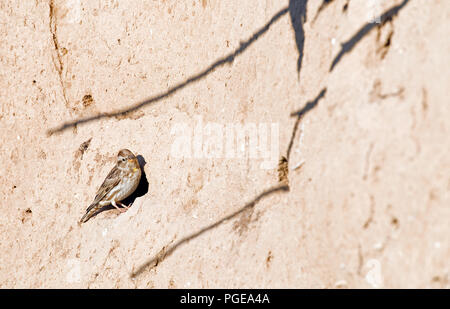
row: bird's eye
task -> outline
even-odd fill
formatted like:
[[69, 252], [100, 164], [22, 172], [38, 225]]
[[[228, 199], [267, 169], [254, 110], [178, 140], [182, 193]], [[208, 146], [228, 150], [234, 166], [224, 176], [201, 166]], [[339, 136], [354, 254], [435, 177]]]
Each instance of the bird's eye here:
[[124, 163], [126, 159], [124, 158], [121, 159]]

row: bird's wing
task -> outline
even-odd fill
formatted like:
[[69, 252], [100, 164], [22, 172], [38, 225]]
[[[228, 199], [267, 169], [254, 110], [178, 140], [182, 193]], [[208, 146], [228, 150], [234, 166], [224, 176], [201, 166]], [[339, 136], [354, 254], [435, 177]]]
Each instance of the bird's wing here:
[[120, 174], [121, 171], [115, 166], [109, 173], [100, 187], [97, 192], [93, 202], [91, 204], [87, 209], [86, 212], [88, 212], [96, 205], [101, 201], [102, 201], [107, 194], [116, 186], [118, 185], [121, 179]]

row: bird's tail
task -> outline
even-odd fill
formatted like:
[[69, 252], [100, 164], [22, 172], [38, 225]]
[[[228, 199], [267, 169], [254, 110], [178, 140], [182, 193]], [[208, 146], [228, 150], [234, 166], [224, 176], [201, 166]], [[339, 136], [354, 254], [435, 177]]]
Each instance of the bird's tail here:
[[98, 203], [96, 204], [92, 204], [87, 208], [86, 212], [80, 220], [80, 223], [84, 223], [88, 221], [100, 208]]

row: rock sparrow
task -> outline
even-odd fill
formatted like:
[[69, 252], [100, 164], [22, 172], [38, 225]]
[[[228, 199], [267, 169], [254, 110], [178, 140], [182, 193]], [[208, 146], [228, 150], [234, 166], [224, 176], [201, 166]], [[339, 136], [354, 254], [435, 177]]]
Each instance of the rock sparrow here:
[[119, 151], [117, 158], [117, 162], [113, 169], [109, 173], [100, 187], [97, 192], [93, 202], [91, 204], [86, 210], [86, 212], [80, 220], [81, 223], [84, 223], [90, 219], [95, 213], [103, 207], [111, 204], [113, 206], [121, 211], [124, 211], [116, 205], [119, 204], [127, 209], [129, 208], [120, 202], [132, 194], [138, 186], [141, 176], [141, 170], [137, 159], [132, 152], [127, 149], [123, 149]]

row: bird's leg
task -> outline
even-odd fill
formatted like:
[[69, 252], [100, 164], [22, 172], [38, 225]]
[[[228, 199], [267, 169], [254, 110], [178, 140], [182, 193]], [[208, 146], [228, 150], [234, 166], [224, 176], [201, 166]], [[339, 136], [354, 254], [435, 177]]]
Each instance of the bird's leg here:
[[127, 206], [124, 204], [120, 202], [117, 202], [117, 203], [126, 209], [125, 211], [128, 210], [131, 206], [131, 204]]
[[119, 208], [116, 203], [120, 204], [121, 206], [125, 206], [125, 205], [121, 203], [116, 201], [112, 201], [111, 204], [113, 206], [118, 210], [121, 212], [124, 212], [128, 210], [128, 207], [125, 207], [125, 209], [123, 208]]

